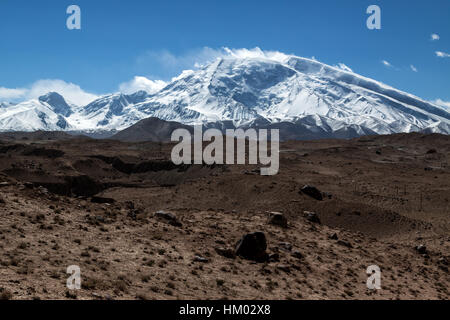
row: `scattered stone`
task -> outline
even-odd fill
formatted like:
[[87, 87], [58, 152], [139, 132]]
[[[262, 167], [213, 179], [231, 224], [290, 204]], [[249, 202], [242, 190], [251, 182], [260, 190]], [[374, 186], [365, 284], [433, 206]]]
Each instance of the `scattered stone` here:
[[77, 294], [74, 292], [67, 290], [66, 289], [65, 297], [69, 299], [77, 299]]
[[272, 253], [274, 254], [270, 254], [268, 258], [268, 261], [271, 262], [278, 262], [280, 259], [280, 257], [278, 253]]
[[247, 170], [243, 171], [245, 175], [260, 175], [261, 170], [259, 169], [261, 168], [258, 168], [254, 169], [250, 171]]
[[280, 248], [281, 249], [285, 251], [291, 251], [292, 249], [292, 244], [291, 244], [288, 242], [282, 242], [279, 244]]
[[289, 266], [287, 265], [278, 265], [277, 268], [278, 269], [286, 273], [290, 273], [290, 271], [291, 271]]
[[206, 258], [196, 255], [195, 257], [194, 255], [194, 261], [197, 262], [206, 263], [210, 261]]
[[342, 240], [338, 240], [337, 243], [338, 244], [342, 246], [348, 247], [349, 248], [353, 248], [352, 244], [350, 242]]
[[235, 253], [232, 249], [228, 248], [219, 247], [214, 250], [221, 256], [226, 257], [224, 258], [234, 259], [235, 257]]
[[13, 296], [11, 292], [9, 290], [2, 287], [1, 289], [0, 287], [0, 300], [11, 300]]
[[97, 216], [95, 216], [95, 220], [99, 222], [100, 223], [105, 223], [106, 221], [104, 217], [99, 215]]
[[433, 154], [437, 153], [437, 150], [435, 149], [431, 149], [427, 151], [426, 154]]
[[6, 187], [10, 185], [10, 183], [8, 182], [0, 182], [0, 189], [2, 187]]
[[132, 210], [127, 213], [127, 217], [131, 218], [133, 220], [137, 220], [137, 214], [136, 210]]
[[338, 240], [338, 236], [337, 233], [333, 233], [333, 234], [329, 236], [329, 239], [334, 240]]
[[301, 188], [301, 192], [319, 201], [321, 201], [323, 200], [323, 196], [321, 191], [319, 191], [316, 187], [308, 185], [306, 185]]
[[286, 217], [281, 213], [275, 212], [271, 212], [270, 215], [269, 220], [269, 224], [275, 225], [279, 226], [283, 228], [287, 228], [288, 226], [288, 222]]
[[255, 233], [250, 233], [243, 236], [238, 242], [236, 246], [235, 254], [249, 260], [253, 260], [259, 262], [263, 262], [268, 260], [268, 255], [266, 252], [267, 247], [267, 243], [265, 235], [263, 232], [253, 232]]
[[47, 195], [49, 193], [48, 189], [44, 188], [46, 187], [40, 186], [38, 187], [38, 191], [40, 194]]
[[111, 198], [99, 197], [100, 196], [95, 196], [91, 198], [91, 202], [93, 203], [104, 204], [111, 204], [115, 203], [115, 200]]
[[417, 246], [416, 245], [415, 250], [420, 254], [426, 254], [427, 252], [427, 247], [425, 245], [421, 244]]
[[34, 188], [34, 184], [31, 182], [25, 182], [24, 185], [24, 187], [28, 189], [32, 189]]
[[332, 199], [333, 197], [333, 195], [332, 194], [327, 192], [324, 192], [322, 193], [324, 198]]
[[317, 223], [319, 224], [321, 223], [320, 219], [316, 213], [307, 211], [304, 211], [304, 214], [307, 220], [313, 223]]
[[292, 253], [292, 256], [298, 259], [303, 259], [304, 257], [304, 256], [300, 251], [296, 250], [295, 249]]
[[161, 211], [157, 211], [154, 215], [155, 217], [165, 221], [171, 225], [178, 227], [181, 227], [182, 225], [178, 220], [175, 214], [169, 212]]
[[441, 257], [440, 259], [439, 257], [438, 263], [444, 265], [448, 266], [447, 265], [449, 264], [447, 259], [445, 257]]

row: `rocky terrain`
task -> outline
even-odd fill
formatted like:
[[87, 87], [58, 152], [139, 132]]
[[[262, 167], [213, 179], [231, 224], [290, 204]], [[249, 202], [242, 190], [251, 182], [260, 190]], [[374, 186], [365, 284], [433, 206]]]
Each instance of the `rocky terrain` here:
[[[171, 144], [143, 142], [137, 143], [37, 135], [3, 137], [0, 143], [0, 299], [449, 299], [450, 219], [450, 137], [442, 135], [399, 134], [364, 137], [348, 140], [293, 141], [281, 143], [279, 175], [261, 177], [257, 166], [243, 165], [201, 166], [174, 166], [170, 160]], [[81, 269], [82, 290], [68, 290], [66, 268], [77, 264]], [[381, 290], [368, 290], [366, 268], [377, 264], [381, 269]]]

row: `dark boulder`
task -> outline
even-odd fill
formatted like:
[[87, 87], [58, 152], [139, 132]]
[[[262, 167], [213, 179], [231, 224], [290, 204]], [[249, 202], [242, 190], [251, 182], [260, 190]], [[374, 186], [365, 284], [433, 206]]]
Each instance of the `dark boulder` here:
[[320, 224], [321, 223], [320, 219], [317, 214], [313, 212], [305, 211], [304, 214], [306, 219], [311, 222]]
[[338, 236], [337, 233], [334, 233], [328, 237], [330, 238], [328, 239], [333, 240], [338, 240]]
[[268, 255], [266, 251], [267, 247], [267, 243], [265, 235], [263, 232], [253, 232], [255, 233], [250, 233], [243, 236], [238, 242], [236, 246], [235, 254], [249, 260], [253, 260], [259, 262], [263, 262], [268, 260]]
[[154, 214], [154, 217], [165, 222], [169, 224], [177, 227], [181, 227], [182, 225], [178, 220], [175, 214], [168, 212], [163, 211], [159, 211]]
[[323, 200], [323, 196], [322, 192], [317, 189], [316, 187], [308, 185], [306, 185], [301, 188], [301, 192], [319, 201], [321, 201]]
[[343, 240], [338, 240], [337, 243], [338, 244], [345, 247], [349, 248], [353, 248], [352, 244], [350, 242]]
[[288, 226], [288, 222], [286, 217], [281, 213], [275, 212], [271, 212], [269, 218], [269, 224], [275, 225], [285, 228], [289, 227]]
[[416, 246], [415, 249], [418, 253], [422, 254], [426, 254], [427, 252], [427, 248], [426, 246], [421, 244], [421, 245]]
[[111, 198], [99, 197], [100, 196], [95, 196], [91, 198], [91, 202], [93, 203], [104, 204], [111, 204], [115, 202], [115, 200]]

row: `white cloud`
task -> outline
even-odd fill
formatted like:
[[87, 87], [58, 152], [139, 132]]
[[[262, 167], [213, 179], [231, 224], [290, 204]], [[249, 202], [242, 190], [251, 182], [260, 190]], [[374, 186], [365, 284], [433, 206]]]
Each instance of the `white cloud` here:
[[25, 95], [27, 90], [26, 89], [18, 88], [10, 88], [0, 87], [0, 101], [4, 100], [7, 101], [11, 101], [16, 100], [21, 98]]
[[142, 70], [155, 65], [167, 72], [172, 74], [177, 74], [183, 70], [200, 67], [200, 66], [213, 61], [223, 54], [223, 50], [218, 50], [207, 47], [190, 50], [183, 54], [179, 55], [175, 55], [167, 50], [149, 51], [138, 57], [136, 61], [138, 69]]
[[448, 101], [444, 101], [441, 99], [437, 99], [433, 101], [431, 101], [435, 104], [444, 108], [445, 109], [446, 109], [450, 111], [450, 101], [446, 102]]
[[431, 41], [436, 41], [440, 40], [440, 36], [437, 34], [431, 34]]
[[257, 58], [274, 60], [281, 62], [285, 62], [289, 55], [275, 51], [264, 51], [257, 47], [252, 49], [231, 49], [226, 47], [215, 49], [207, 47], [203, 47], [203, 48], [191, 50], [183, 54], [179, 55], [174, 54], [166, 50], [158, 51], [148, 51], [144, 54], [138, 57], [136, 62], [139, 69], [143, 70], [152, 66], [156, 63], [157, 67], [163, 69], [164, 73], [168, 73], [172, 76], [178, 74], [184, 70], [196, 69], [214, 61], [219, 58], [239, 58], [243, 59], [248, 58]]
[[410, 65], [411, 70], [414, 72], [418, 72], [418, 70], [414, 65]]
[[382, 60], [381, 63], [387, 67], [393, 67], [392, 64], [385, 60]]
[[[231, 49], [226, 47], [222, 49], [223, 51], [222, 58], [227, 58], [227, 57], [244, 59], [249, 58], [254, 58], [267, 59], [276, 61], [281, 62], [285, 62], [289, 57], [289, 55], [276, 51], [264, 51], [257, 47], [253, 49]], [[316, 58], [312, 57], [313, 61]]]
[[63, 96], [66, 100], [79, 105], [85, 105], [99, 97], [95, 94], [89, 93], [83, 90], [77, 85], [72, 83], [68, 83], [62, 80], [39, 80], [32, 85], [27, 94], [29, 99], [33, 99], [43, 95], [49, 92], [56, 92]]
[[437, 57], [445, 58], [449, 58], [450, 56], [450, 54], [445, 52], [437, 51], [435, 52]]
[[35, 99], [49, 92], [56, 92], [60, 94], [69, 102], [79, 105], [85, 105], [99, 97], [96, 95], [82, 90], [79, 86], [72, 83], [68, 83], [62, 80], [54, 79], [45, 79], [43, 80], [38, 80], [30, 86], [25, 88], [6, 88], [0, 87], [0, 100], [3, 100], [13, 102], [20, 102], [26, 100]]
[[126, 82], [119, 85], [119, 91], [126, 94], [131, 94], [141, 90], [143, 90], [151, 94], [155, 93], [165, 87], [168, 84], [164, 81], [160, 80], [151, 80], [145, 77], [139, 76], [135, 76], [132, 80]]

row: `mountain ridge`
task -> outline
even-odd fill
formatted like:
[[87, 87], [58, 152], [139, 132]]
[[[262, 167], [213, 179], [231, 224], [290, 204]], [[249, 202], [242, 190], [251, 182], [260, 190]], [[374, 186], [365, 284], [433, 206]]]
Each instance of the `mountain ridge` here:
[[131, 94], [116, 93], [103, 96], [84, 106], [76, 106], [67, 103], [60, 94], [53, 92], [39, 98], [14, 105], [5, 105], [0, 108], [0, 131], [31, 131], [36, 130], [59, 131], [118, 131], [131, 127], [141, 120], [154, 117], [166, 121], [174, 121], [184, 125], [203, 124], [218, 124], [231, 121], [234, 127], [279, 127], [296, 127], [298, 132], [307, 132], [323, 131], [325, 136], [341, 136], [342, 132], [352, 137], [356, 134], [385, 134], [405, 132], [425, 132], [450, 134], [450, 113], [437, 105], [374, 80], [358, 75], [347, 68], [335, 67], [310, 59], [287, 55], [240, 57], [232, 55], [220, 58], [194, 71], [186, 71], [158, 91], [152, 94], [142, 91]]

